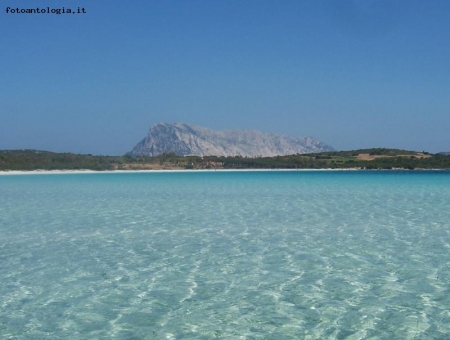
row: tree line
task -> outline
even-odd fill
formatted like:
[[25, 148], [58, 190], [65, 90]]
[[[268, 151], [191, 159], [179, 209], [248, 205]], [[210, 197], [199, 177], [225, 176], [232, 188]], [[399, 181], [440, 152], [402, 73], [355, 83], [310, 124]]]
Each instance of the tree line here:
[[[392, 149], [378, 148], [347, 151], [341, 151], [268, 157], [216, 156], [179, 156], [171, 152], [166, 152], [154, 157], [146, 156], [140, 156], [134, 157], [129, 155], [119, 156], [106, 156], [86, 154], [61, 153], [33, 150], [8, 150], [0, 151], [0, 171], [23, 170], [80, 170], [84, 169], [104, 171], [108, 170], [151, 169], [174, 169], [263, 169], [341, 169], [346, 168], [369, 169], [450, 169], [450, 156], [443, 154], [432, 154], [425, 152], [420, 153], [412, 151]], [[361, 159], [360, 154], [375, 156], [372, 160]]]

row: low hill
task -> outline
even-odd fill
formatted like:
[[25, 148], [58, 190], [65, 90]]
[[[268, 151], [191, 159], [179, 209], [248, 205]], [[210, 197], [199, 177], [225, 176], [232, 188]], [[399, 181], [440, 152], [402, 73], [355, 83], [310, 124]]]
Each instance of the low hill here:
[[69, 153], [60, 153], [36, 150], [2, 150], [0, 153], [0, 171], [9, 170], [78, 170], [82, 169], [99, 170], [113, 170], [121, 157], [109, 156], [102, 156], [84, 155]]

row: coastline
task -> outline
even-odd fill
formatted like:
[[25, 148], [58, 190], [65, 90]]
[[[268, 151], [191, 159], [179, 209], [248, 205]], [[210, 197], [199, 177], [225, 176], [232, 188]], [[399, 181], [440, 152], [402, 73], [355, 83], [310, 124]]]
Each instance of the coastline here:
[[94, 170], [22, 170], [0, 171], [0, 176], [27, 175], [53, 175], [76, 174], [107, 174], [130, 173], [188, 173], [231, 172], [285, 172], [289, 171], [300, 172], [332, 172], [355, 171], [379, 171], [383, 172], [390, 171], [403, 171], [407, 172], [414, 171], [449, 171], [449, 169], [416, 169], [412, 170], [400, 168], [388, 169], [390, 170], [382, 169], [372, 169], [350, 168], [344, 168], [334, 169], [330, 168], [302, 169], [283, 169], [278, 169], [200, 169], [175, 169], [153, 170], [103, 170], [105, 171]]
[[191, 173], [210, 172], [257, 172], [302, 171], [358, 171], [362, 169], [350, 168], [348, 169], [216, 169], [218, 170], [210, 169], [183, 169], [145, 170], [103, 170], [105, 171], [92, 170], [22, 170], [0, 171], [0, 176], [15, 175], [34, 175], [67, 174], [106, 174], [129, 173], [183, 173], [187, 172]]

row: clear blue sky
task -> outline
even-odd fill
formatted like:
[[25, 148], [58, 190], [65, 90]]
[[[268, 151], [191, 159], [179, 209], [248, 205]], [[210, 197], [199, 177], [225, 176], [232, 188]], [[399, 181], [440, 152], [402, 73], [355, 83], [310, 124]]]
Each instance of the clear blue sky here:
[[[159, 122], [184, 122], [217, 129], [251, 129], [297, 136], [313, 136], [340, 150], [374, 147], [390, 147], [432, 152], [450, 151], [450, 1], [380, 0], [272, 0], [178, 0], [1, 0], [0, 32], [0, 149], [30, 148], [43, 150], [114, 155], [126, 153], [145, 136], [150, 126]], [[6, 8], [85, 7], [87, 14], [6, 14]]]

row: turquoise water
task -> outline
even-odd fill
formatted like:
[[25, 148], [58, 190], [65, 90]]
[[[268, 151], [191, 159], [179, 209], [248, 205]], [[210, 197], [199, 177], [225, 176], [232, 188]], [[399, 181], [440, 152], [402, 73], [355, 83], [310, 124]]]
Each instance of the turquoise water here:
[[158, 173], [27, 175], [0, 176], [0, 339], [395, 339], [450, 339], [450, 172], [204, 172], [199, 173]]

